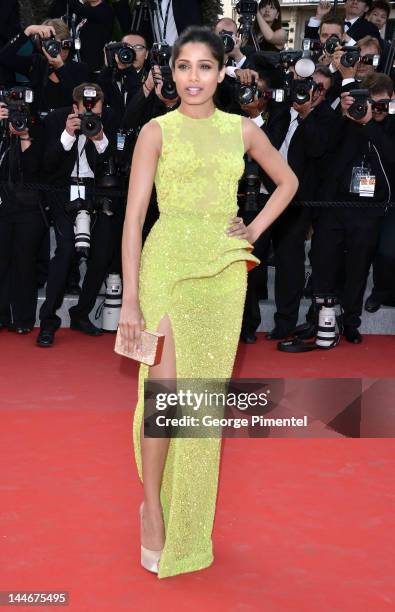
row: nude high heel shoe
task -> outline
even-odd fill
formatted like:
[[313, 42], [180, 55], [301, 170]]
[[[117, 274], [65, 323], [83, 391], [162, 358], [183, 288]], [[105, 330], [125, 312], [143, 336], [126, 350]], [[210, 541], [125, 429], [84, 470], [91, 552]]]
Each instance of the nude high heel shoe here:
[[[159, 564], [163, 549], [159, 550], [152, 550], [148, 549], [141, 545], [141, 563], [142, 567], [143, 567], [149, 571], [154, 573], [158, 573], [159, 569]], [[140, 519], [142, 525], [143, 502], [140, 506]]]

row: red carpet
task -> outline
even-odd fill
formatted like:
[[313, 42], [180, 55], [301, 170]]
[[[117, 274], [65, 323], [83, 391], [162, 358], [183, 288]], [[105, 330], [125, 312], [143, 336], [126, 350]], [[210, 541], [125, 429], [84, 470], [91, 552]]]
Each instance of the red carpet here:
[[[136, 366], [112, 353], [114, 337], [89, 338], [68, 330], [59, 331], [53, 349], [39, 349], [34, 346], [34, 336], [20, 337], [4, 331], [0, 336], [2, 348], [0, 360], [1, 408], [0, 591], [70, 591], [70, 612], [172, 611], [275, 612], [384, 611], [394, 609], [394, 442], [390, 439], [225, 439], [214, 536], [215, 562], [209, 569], [160, 581], [139, 566], [139, 537], [137, 511], [142, 492], [135, 470], [131, 441], [133, 408], [136, 397]], [[342, 342], [335, 350], [295, 355], [282, 354], [260, 336], [257, 345], [240, 347], [235, 377], [395, 377], [395, 337], [365, 336], [361, 347]], [[50, 606], [33, 609], [56, 610]], [[32, 610], [23, 605], [18, 610]]]

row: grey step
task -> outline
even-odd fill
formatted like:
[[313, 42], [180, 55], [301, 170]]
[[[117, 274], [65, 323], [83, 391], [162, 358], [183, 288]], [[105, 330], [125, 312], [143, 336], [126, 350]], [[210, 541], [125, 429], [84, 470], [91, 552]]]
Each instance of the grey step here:
[[[361, 333], [370, 334], [374, 334], [395, 335], [395, 308], [382, 306], [376, 313], [368, 313], [363, 310], [362, 317], [362, 323], [360, 329]], [[260, 301], [261, 320], [261, 324], [257, 331], [267, 331], [272, 329], [274, 325], [275, 304], [274, 299], [274, 282], [275, 270], [272, 266], [268, 266], [268, 300]], [[66, 295], [63, 303], [57, 314], [62, 318], [62, 327], [69, 327], [70, 323], [68, 309], [77, 303], [79, 297]], [[93, 323], [100, 327], [101, 325], [101, 318], [95, 319], [96, 310], [103, 301], [104, 297], [104, 288], [102, 288], [101, 295], [97, 298], [95, 306], [90, 314], [90, 318]], [[310, 304], [310, 300], [302, 299], [299, 312], [299, 318], [298, 323], [303, 323]], [[36, 325], [39, 325], [38, 316], [38, 311], [44, 300], [45, 291], [40, 289], [38, 301]], [[364, 301], [370, 293], [372, 288], [372, 273], [370, 273], [367, 284]], [[306, 241], [306, 271], [311, 270], [309, 264], [307, 256], [310, 246], [310, 241]], [[55, 240], [51, 229], [51, 251], [53, 252], [55, 245]], [[82, 264], [81, 271], [82, 277], [85, 271], [85, 264]]]

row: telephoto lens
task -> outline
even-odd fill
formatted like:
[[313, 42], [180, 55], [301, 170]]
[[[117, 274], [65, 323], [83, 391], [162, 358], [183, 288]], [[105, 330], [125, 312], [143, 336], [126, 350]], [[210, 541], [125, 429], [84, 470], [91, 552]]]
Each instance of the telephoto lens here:
[[338, 335], [336, 332], [336, 313], [335, 308], [336, 302], [335, 298], [326, 297], [323, 304], [320, 307], [318, 319], [318, 330], [315, 343], [317, 347], [325, 349], [333, 348], [337, 343], [338, 339]]
[[86, 210], [81, 210], [77, 213], [74, 225], [75, 243], [75, 247], [76, 251], [80, 256], [82, 258], [88, 258], [90, 249], [90, 213]]
[[107, 277], [105, 282], [106, 286], [105, 300], [104, 302], [102, 316], [102, 327], [103, 331], [111, 332], [115, 332], [117, 331], [120, 315], [120, 311], [122, 304], [122, 281], [119, 274], [110, 273]]

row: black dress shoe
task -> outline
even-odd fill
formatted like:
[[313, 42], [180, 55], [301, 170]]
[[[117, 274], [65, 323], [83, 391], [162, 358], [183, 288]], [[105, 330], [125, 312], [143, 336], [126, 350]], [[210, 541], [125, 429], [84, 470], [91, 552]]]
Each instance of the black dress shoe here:
[[381, 305], [381, 300], [377, 299], [372, 293], [367, 299], [365, 303], [365, 310], [370, 313], [372, 313], [376, 312], [380, 309]]
[[54, 340], [55, 332], [50, 330], [41, 329], [36, 340], [36, 344], [41, 347], [49, 347], [53, 345]]
[[93, 325], [89, 319], [85, 319], [75, 320], [71, 319], [70, 324], [70, 328], [74, 330], [80, 331], [88, 335], [93, 336], [98, 336], [103, 334], [102, 330], [97, 327]]
[[248, 333], [242, 333], [241, 336], [240, 335], [242, 341], [247, 344], [251, 344], [255, 343], [257, 339], [256, 335], [251, 333], [247, 334]]
[[266, 336], [267, 341], [268, 340], [283, 340], [289, 337], [292, 333], [291, 331], [289, 332], [283, 332], [277, 328], [275, 327], [274, 329], [269, 332]]
[[298, 338], [303, 339], [310, 339], [314, 338], [317, 334], [317, 327], [314, 323], [306, 322], [300, 325], [299, 325], [293, 330], [292, 335]]
[[343, 332], [343, 334], [347, 341], [351, 343], [358, 344], [362, 342], [362, 337], [360, 333], [357, 328], [353, 327], [345, 326]]
[[13, 326], [12, 331], [14, 331], [19, 334], [27, 334], [31, 332], [33, 328], [31, 327], [26, 326], [22, 326], [16, 325], [17, 326]]

